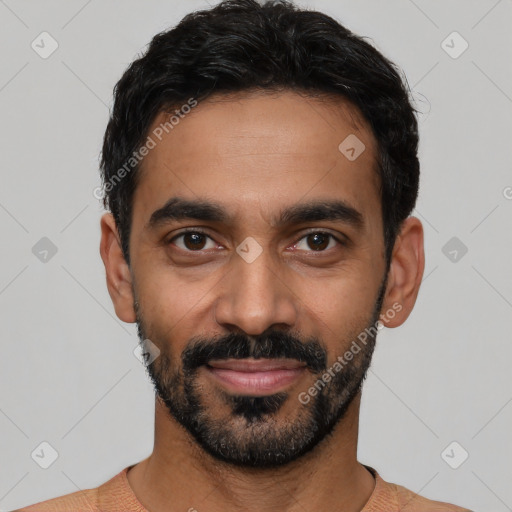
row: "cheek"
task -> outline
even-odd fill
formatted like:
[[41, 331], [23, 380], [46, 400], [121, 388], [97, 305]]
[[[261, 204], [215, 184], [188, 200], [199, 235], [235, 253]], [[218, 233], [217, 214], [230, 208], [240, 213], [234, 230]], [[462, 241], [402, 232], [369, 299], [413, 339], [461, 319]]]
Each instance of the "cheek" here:
[[151, 310], [151, 316], [162, 319], [183, 316], [184, 310], [190, 309], [189, 302], [193, 301], [196, 287], [189, 284], [180, 276], [180, 272], [172, 268], [165, 251], [158, 246], [153, 247], [141, 247], [138, 253], [134, 253], [133, 266], [136, 277], [136, 285], [137, 293], [140, 297], [140, 302], [144, 304], [148, 316]]
[[140, 273], [138, 280], [142, 285], [137, 287], [137, 297], [141, 305], [144, 322], [148, 337], [153, 336], [157, 343], [172, 346], [172, 353], [181, 352], [190, 338], [198, 335], [198, 318], [206, 318], [209, 297], [212, 297], [208, 292], [214, 284], [207, 280], [192, 283], [171, 272], [164, 273], [154, 266], [149, 266], [145, 271]]
[[361, 272], [353, 268], [319, 280], [313, 285], [306, 283], [302, 295], [305, 304], [329, 324], [343, 321], [359, 315], [364, 315], [373, 308], [376, 291], [375, 286], [375, 278], [368, 272]]
[[342, 354], [365, 328], [371, 323], [377, 293], [374, 280], [355, 272], [350, 275], [323, 280], [318, 286], [310, 288], [301, 296], [305, 297], [303, 315], [307, 315], [309, 319], [303, 322], [309, 332], [321, 338], [325, 343], [330, 359], [336, 359], [337, 355]]

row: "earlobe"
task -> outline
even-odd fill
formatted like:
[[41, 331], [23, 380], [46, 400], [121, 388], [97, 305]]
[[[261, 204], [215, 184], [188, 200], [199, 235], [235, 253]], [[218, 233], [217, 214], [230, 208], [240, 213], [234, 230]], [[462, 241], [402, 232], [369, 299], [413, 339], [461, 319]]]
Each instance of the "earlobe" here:
[[107, 287], [117, 315], [121, 320], [128, 323], [132, 323], [136, 321], [135, 313], [133, 305], [134, 301], [132, 280], [130, 270], [122, 252], [121, 245], [115, 221], [111, 213], [107, 213], [102, 216], [100, 223], [101, 229], [100, 254], [105, 266]]
[[[414, 307], [421, 283], [425, 264], [423, 237], [423, 228], [421, 222], [416, 217], [408, 217], [402, 224], [401, 229], [394, 246], [390, 267], [386, 292], [382, 307], [380, 321], [387, 327], [396, 327], [402, 325], [408, 317]], [[390, 309], [394, 311], [393, 315], [386, 314]]]

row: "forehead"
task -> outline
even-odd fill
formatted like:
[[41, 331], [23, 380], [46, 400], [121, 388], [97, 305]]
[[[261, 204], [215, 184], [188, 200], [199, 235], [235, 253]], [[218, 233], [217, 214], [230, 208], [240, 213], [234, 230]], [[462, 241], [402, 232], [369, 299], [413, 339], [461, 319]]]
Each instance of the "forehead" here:
[[289, 91], [277, 93], [216, 94], [191, 109], [180, 110], [179, 105], [172, 113], [159, 113], [148, 132], [156, 146], [144, 157], [134, 198], [134, 221], [139, 217], [146, 221], [154, 209], [163, 205], [172, 195], [193, 198], [213, 198], [230, 209], [249, 215], [251, 208], [270, 212], [277, 211], [286, 203], [293, 204], [300, 200], [310, 200], [316, 197], [342, 199], [362, 211], [379, 200], [379, 178], [377, 173], [376, 143], [370, 128], [356, 107], [340, 98], [313, 98]]

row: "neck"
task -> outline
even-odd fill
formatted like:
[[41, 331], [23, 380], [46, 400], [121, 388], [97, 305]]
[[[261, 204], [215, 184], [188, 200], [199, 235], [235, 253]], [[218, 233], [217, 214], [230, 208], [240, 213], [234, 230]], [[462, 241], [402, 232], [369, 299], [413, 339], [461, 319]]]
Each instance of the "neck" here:
[[309, 452], [295, 461], [276, 469], [241, 468], [216, 460], [204, 451], [186, 431], [169, 414], [165, 406], [157, 398], [155, 413], [155, 440], [153, 454], [128, 471], [128, 481], [139, 501], [151, 512], [193, 511], [224, 512], [243, 510], [249, 512], [297, 512], [307, 510], [338, 509], [342, 503], [344, 512], [359, 512], [368, 500], [375, 486], [374, 477], [357, 460], [358, 421], [360, 404], [360, 393], [350, 406], [344, 418], [336, 426], [334, 431]]

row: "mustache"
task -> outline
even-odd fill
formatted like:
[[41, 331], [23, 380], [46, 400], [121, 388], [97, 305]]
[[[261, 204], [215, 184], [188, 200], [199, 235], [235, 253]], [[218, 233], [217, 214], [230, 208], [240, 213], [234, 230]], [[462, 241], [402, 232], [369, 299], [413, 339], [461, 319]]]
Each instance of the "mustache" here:
[[191, 372], [213, 360], [253, 358], [257, 359], [264, 358], [268, 359], [279, 358], [285, 358], [294, 359], [304, 363], [314, 373], [324, 372], [327, 368], [327, 353], [317, 338], [311, 338], [306, 341], [302, 342], [291, 334], [279, 331], [273, 331], [264, 335], [252, 338], [240, 333], [232, 333], [214, 340], [201, 337], [192, 340], [182, 354], [182, 362], [184, 370]]

